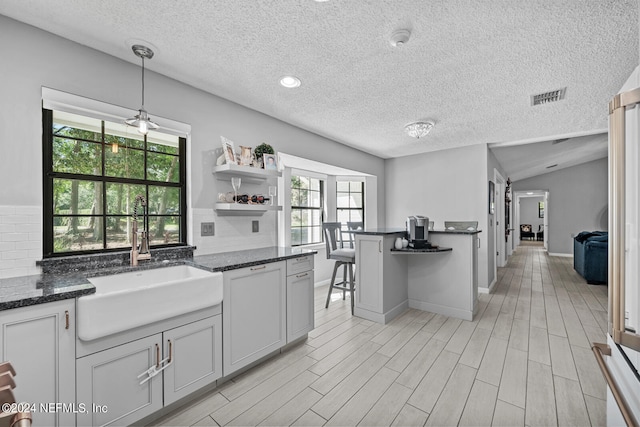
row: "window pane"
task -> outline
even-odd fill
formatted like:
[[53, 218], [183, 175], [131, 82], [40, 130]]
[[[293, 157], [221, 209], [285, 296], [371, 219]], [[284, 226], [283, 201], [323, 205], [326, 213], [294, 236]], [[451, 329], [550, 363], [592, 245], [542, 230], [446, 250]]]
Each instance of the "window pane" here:
[[292, 222], [292, 226], [297, 227], [302, 225], [302, 214], [300, 210], [296, 209], [292, 209], [292, 218], [291, 216]]
[[321, 207], [320, 194], [320, 192], [310, 191], [309, 194], [310, 199], [309, 202], [309, 206], [316, 207]]
[[179, 155], [179, 138], [176, 136], [154, 131], [150, 131], [147, 135], [148, 151]]
[[292, 227], [291, 232], [291, 242], [292, 246], [296, 246], [301, 245], [301, 235], [300, 228], [296, 227]]
[[310, 229], [311, 233], [310, 239], [310, 243], [316, 243], [321, 242], [321, 227], [315, 226]]
[[179, 182], [180, 177], [179, 174], [179, 157], [159, 153], [147, 152], [147, 179], [149, 180], [165, 182]]
[[55, 137], [53, 141], [52, 153], [53, 171], [58, 172], [95, 175], [101, 175], [101, 145], [93, 142], [78, 141], [74, 140]]
[[361, 210], [352, 210], [350, 211], [351, 215], [351, 221], [356, 222], [363, 222], [363, 211]]
[[175, 187], [149, 186], [149, 214], [166, 215], [180, 215], [180, 189]]
[[53, 236], [54, 252], [59, 253], [63, 252], [87, 250], [103, 249], [102, 228], [102, 221], [101, 217], [63, 217], [54, 217], [54, 228]]
[[102, 138], [101, 134], [102, 130], [102, 124], [100, 120], [64, 112], [54, 111], [53, 114], [53, 135], [58, 136], [68, 136], [88, 140], [101, 142]]
[[[107, 224], [107, 236], [106, 240], [107, 248], [114, 248], [131, 247], [131, 217], [122, 217], [106, 216]], [[139, 229], [143, 228], [139, 223]]]
[[135, 149], [130, 149], [119, 145], [118, 152], [114, 153], [110, 148], [105, 151], [105, 176], [138, 179], [144, 179], [144, 151]]
[[[134, 205], [135, 199], [137, 195], [145, 195], [145, 186], [141, 185], [136, 185], [116, 183], [107, 183], [107, 214], [114, 215], [133, 215]], [[139, 214], [143, 213], [141, 208], [138, 211]]]
[[163, 216], [155, 217], [151, 216], [149, 220], [150, 236], [151, 245], [156, 245], [174, 243], [180, 243], [180, 231], [179, 233], [180, 220], [180, 216]]
[[309, 191], [307, 190], [299, 190], [299, 196], [300, 194], [299, 201], [299, 206], [303, 207], [310, 206], [309, 203]]
[[102, 184], [98, 182], [60, 179], [54, 179], [53, 186], [53, 211], [54, 215], [79, 215], [102, 214]]
[[338, 208], [346, 208], [350, 207], [350, 202], [349, 193], [337, 193], [336, 198], [336, 203]]
[[350, 191], [352, 192], [356, 192], [361, 193], [363, 190], [363, 183], [361, 182], [353, 181], [351, 182], [350, 183]]
[[349, 182], [347, 181], [338, 181], [337, 184], [337, 191], [348, 192], [349, 190]]
[[338, 210], [337, 213], [337, 221], [343, 223], [345, 226], [346, 228], [346, 222], [351, 220], [350, 219], [349, 210]]
[[300, 206], [299, 194], [299, 190], [295, 189], [292, 189], [291, 192], [291, 205], [294, 206]]
[[317, 226], [321, 225], [321, 213], [323, 213], [319, 210], [315, 210], [311, 211], [311, 224]]
[[351, 193], [350, 207], [354, 207], [361, 208], [362, 206], [362, 194], [360, 193]]
[[320, 179], [310, 178], [310, 189], [316, 191], [320, 191]]
[[105, 122], [105, 142], [109, 143], [117, 142], [120, 147], [137, 148], [143, 150], [145, 146], [144, 138], [136, 129], [121, 123]]
[[308, 189], [309, 187], [309, 182], [310, 178], [302, 176], [300, 177], [299, 178], [299, 187], [302, 189]]

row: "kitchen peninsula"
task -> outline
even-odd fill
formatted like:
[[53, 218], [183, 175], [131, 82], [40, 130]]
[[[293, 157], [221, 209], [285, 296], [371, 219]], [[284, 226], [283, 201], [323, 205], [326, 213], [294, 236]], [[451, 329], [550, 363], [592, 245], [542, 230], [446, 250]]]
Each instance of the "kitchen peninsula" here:
[[429, 230], [429, 239], [431, 244], [438, 247], [438, 250], [394, 250], [394, 242], [396, 238], [405, 236], [405, 229], [355, 230], [356, 254], [356, 294], [354, 315], [383, 324], [387, 323], [408, 308], [413, 308], [468, 320], [472, 320], [477, 308], [477, 255], [480, 231], [456, 230]]

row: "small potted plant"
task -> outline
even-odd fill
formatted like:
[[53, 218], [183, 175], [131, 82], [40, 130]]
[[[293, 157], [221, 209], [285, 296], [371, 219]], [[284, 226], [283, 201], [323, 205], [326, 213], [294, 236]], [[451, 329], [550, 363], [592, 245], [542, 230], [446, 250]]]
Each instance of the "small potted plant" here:
[[274, 150], [272, 146], [266, 143], [263, 143], [254, 148], [254, 153], [256, 158], [256, 162], [258, 163], [260, 168], [264, 168], [263, 155], [266, 154], [275, 154]]

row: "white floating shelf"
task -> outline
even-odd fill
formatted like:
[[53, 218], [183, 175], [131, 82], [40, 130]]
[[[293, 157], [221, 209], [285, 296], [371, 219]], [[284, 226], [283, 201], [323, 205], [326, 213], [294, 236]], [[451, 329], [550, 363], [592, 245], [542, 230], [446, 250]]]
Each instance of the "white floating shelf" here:
[[273, 178], [277, 178], [282, 176], [282, 172], [275, 170], [269, 170], [251, 167], [249, 166], [243, 166], [232, 164], [223, 164], [225, 165], [216, 166], [213, 172], [218, 179], [229, 180], [236, 175], [247, 179], [247, 182], [258, 182]]
[[261, 215], [268, 211], [281, 211], [283, 206], [277, 206], [254, 204], [228, 203], [216, 203], [215, 209], [218, 215]]

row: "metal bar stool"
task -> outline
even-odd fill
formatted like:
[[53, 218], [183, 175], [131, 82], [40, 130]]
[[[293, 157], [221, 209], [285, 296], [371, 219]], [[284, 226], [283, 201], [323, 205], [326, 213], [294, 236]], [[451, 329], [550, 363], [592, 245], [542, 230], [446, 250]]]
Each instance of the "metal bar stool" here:
[[[354, 276], [353, 269], [355, 262], [355, 248], [343, 248], [342, 231], [342, 224], [339, 222], [324, 222], [323, 227], [326, 247], [327, 259], [332, 259], [336, 261], [335, 263], [326, 303], [325, 308], [328, 308], [332, 293], [335, 288], [343, 291], [343, 301], [346, 296], [346, 292], [350, 292], [351, 302], [351, 311], [353, 315], [354, 307], [355, 280]], [[339, 267], [343, 267], [343, 280], [337, 283], [335, 282], [337, 273]]]

